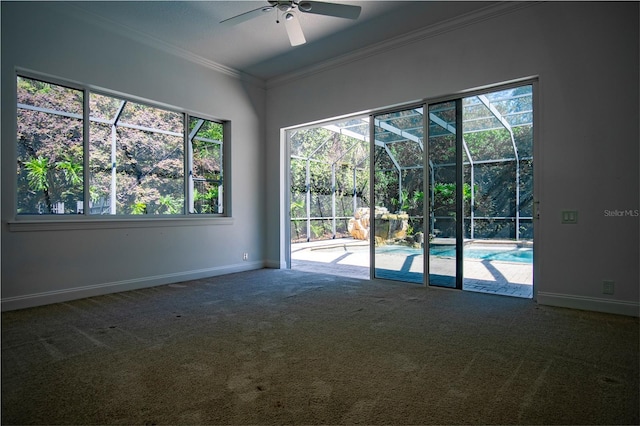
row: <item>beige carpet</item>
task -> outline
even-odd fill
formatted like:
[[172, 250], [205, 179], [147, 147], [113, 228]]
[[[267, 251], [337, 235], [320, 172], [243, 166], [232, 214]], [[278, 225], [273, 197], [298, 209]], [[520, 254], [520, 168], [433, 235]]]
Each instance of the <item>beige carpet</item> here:
[[635, 318], [538, 306], [532, 300], [436, 289], [407, 284], [387, 284], [283, 270], [261, 270], [93, 298], [2, 314], [2, 424], [497, 424], [639, 424], [639, 327]]

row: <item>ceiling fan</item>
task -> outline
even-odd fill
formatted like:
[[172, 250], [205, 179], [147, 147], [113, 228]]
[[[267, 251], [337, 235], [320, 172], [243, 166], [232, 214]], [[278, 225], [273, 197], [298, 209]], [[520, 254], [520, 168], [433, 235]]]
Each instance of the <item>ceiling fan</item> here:
[[295, 46], [307, 43], [297, 17], [297, 13], [301, 12], [306, 13], [336, 17], [351, 19], [357, 19], [361, 11], [361, 7], [357, 6], [317, 1], [291, 0], [287, 1], [279, 0], [268, 0], [268, 5], [249, 11], [221, 21], [220, 23], [226, 25], [235, 25], [273, 11], [276, 10], [276, 22], [280, 23], [280, 16], [284, 19], [285, 26], [291, 45]]

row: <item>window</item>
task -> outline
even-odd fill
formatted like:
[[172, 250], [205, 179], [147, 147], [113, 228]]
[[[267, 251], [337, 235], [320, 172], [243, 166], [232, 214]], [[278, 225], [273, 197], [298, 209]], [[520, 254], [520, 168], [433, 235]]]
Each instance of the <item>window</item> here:
[[17, 189], [17, 214], [56, 214], [75, 213], [78, 208], [82, 209], [83, 201], [83, 91], [34, 80], [18, 77], [17, 84]]
[[223, 124], [199, 118], [190, 117], [188, 142], [189, 154], [189, 213], [223, 213], [222, 198], [223, 185], [222, 176], [223, 152]]
[[[73, 214], [130, 216], [135, 215], [223, 214], [225, 127], [223, 123], [83, 89], [66, 87], [18, 75], [17, 80], [17, 175], [17, 215]], [[87, 123], [85, 109], [89, 111]]]
[[168, 111], [113, 97], [90, 93], [90, 135], [89, 154], [90, 214], [121, 214], [125, 215], [164, 214], [184, 214], [184, 118], [182, 114]]

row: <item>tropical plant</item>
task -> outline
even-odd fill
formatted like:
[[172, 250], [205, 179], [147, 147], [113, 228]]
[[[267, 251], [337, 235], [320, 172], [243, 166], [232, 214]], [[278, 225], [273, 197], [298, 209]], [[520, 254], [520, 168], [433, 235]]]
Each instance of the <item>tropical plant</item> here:
[[131, 209], [130, 213], [133, 215], [142, 215], [147, 213], [147, 208], [146, 203], [138, 201], [135, 201], [131, 207]]
[[56, 163], [56, 169], [63, 171], [64, 177], [66, 182], [71, 185], [76, 185], [81, 184], [83, 180], [82, 175], [83, 168], [81, 164], [75, 163], [70, 160], [65, 160]]
[[25, 162], [24, 166], [27, 171], [27, 177], [29, 185], [33, 190], [40, 191], [48, 191], [49, 185], [49, 159], [41, 156]]
[[182, 213], [183, 199], [175, 199], [172, 195], [168, 195], [160, 196], [158, 202], [159, 207], [157, 213], [162, 214], [178, 214]]

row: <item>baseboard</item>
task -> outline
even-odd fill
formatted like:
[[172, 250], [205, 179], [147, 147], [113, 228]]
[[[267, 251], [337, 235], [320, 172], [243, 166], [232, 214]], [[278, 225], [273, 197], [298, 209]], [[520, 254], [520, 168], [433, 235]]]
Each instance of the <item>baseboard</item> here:
[[539, 304], [560, 307], [601, 312], [638, 317], [640, 316], [640, 304], [636, 302], [623, 301], [571, 295], [543, 292], [537, 292], [536, 300]]
[[208, 268], [132, 279], [86, 286], [4, 298], [0, 300], [1, 311], [7, 311], [28, 308], [96, 296], [180, 282], [259, 269], [264, 268], [264, 261], [253, 261], [219, 267]]
[[274, 269], [287, 269], [287, 266], [286, 262], [282, 261], [272, 260], [266, 260], [264, 266], [265, 264], [265, 268]]

